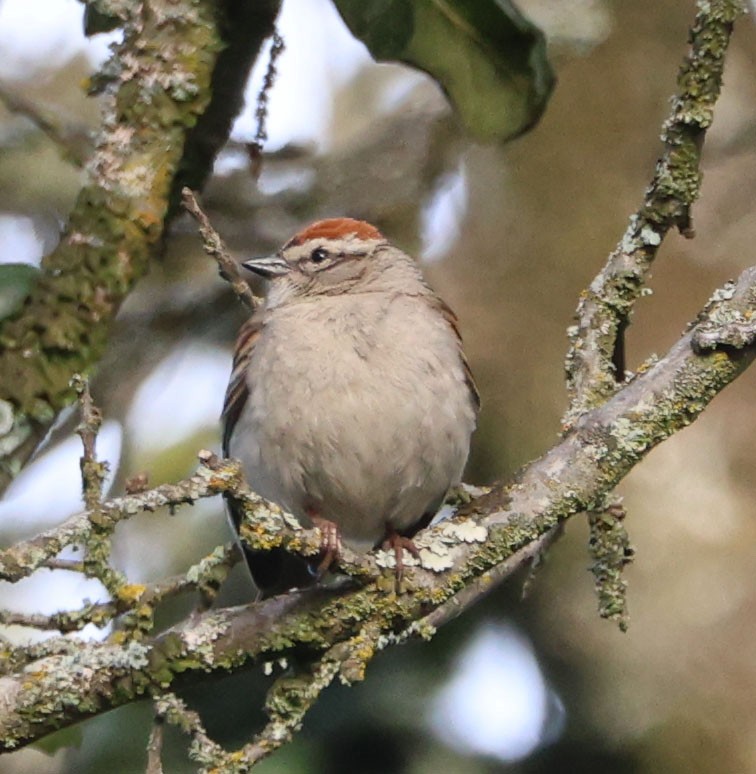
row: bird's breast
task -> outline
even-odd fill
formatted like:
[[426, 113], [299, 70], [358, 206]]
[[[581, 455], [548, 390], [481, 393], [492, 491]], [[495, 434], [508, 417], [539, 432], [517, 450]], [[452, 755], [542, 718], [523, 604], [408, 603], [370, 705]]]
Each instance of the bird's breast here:
[[267, 322], [255, 349], [248, 374], [250, 395], [238, 424], [239, 443], [232, 453], [242, 458], [252, 487], [302, 518], [306, 508], [323, 509], [323, 516], [338, 522], [347, 541], [372, 544], [381, 538], [388, 521], [401, 530], [423, 515], [423, 509], [458, 481], [468, 453], [469, 441], [475, 420], [456, 339], [444, 320], [415, 299], [369, 297], [356, 299], [322, 299], [295, 309], [277, 309]]

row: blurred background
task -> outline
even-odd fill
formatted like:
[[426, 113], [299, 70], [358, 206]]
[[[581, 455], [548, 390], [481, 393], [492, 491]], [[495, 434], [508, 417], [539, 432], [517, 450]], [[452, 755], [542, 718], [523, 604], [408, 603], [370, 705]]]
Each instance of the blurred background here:
[[[311, 219], [344, 214], [369, 220], [419, 259], [433, 286], [457, 312], [484, 403], [466, 480], [483, 485], [505, 477], [555, 442], [565, 402], [563, 359], [576, 300], [620, 237], [650, 178], [695, 5], [691, 1], [519, 0], [520, 8], [546, 31], [559, 82], [544, 117], [531, 133], [503, 147], [475, 145], [461, 135], [437, 86], [424, 75], [399, 66], [375, 65], [326, 0], [285, 0], [279, 27], [287, 43], [271, 98], [263, 175], [255, 182], [244, 147], [255, 135], [254, 105], [266, 62], [256, 68], [246, 104], [203, 197], [207, 211], [237, 258], [272, 250]], [[309, 715], [298, 740], [259, 766], [260, 773], [341, 772], [741, 772], [756, 771], [756, 525], [753, 504], [756, 499], [756, 372], [746, 372], [692, 426], [657, 449], [621, 485], [637, 559], [628, 570], [631, 625], [627, 634], [597, 617], [584, 518], [572, 519], [525, 600], [517, 577], [426, 643], [390, 649], [376, 658], [363, 685], [329, 690]], [[152, 485], [191, 474], [199, 448], [219, 448], [218, 423], [234, 336], [245, 315], [203, 251], [191, 220], [176, 221], [163, 255], [123, 308], [92, 390], [107, 419], [98, 449], [112, 463], [111, 491], [121, 492], [126, 478], [147, 469]], [[703, 196], [694, 209], [695, 240], [672, 234], [664, 241], [652, 281], [653, 295], [640, 301], [628, 338], [628, 368], [669, 347], [716, 288], [756, 260], [756, 30], [752, 16], [739, 21], [728, 56], [725, 86], [705, 148]], [[85, 148], [98, 120], [98, 101], [84, 97], [83, 82], [107, 56], [107, 36], [86, 40], [81, 33], [82, 6], [73, 0], [0, 0], [0, 77], [3, 93], [32, 101], [64, 127], [76, 147]], [[54, 246], [83, 176], [33, 122], [0, 103], [0, 261], [36, 264]], [[115, 560], [133, 582], [148, 581], [183, 570], [229, 536], [220, 501], [206, 501], [176, 515], [154, 514], [123, 523], [116, 532]], [[3, 757], [0, 769], [7, 772], [143, 772], [152, 710], [145, 704], [124, 708], [81, 725], [53, 755], [34, 748]], [[0, 542], [2, 546], [52, 525], [79, 508], [78, 439], [71, 437], [73, 421], [65, 416], [44, 453], [19, 477], [0, 506]], [[260, 721], [264, 678], [251, 672], [196, 686], [185, 694], [224, 745], [241, 745]], [[15, 586], [0, 586], [0, 607], [47, 613], [103, 597], [101, 587], [64, 572], [42, 572]], [[182, 738], [168, 731], [165, 772], [192, 771]], [[239, 572], [224, 593], [227, 604], [245, 601], [251, 592]], [[184, 614], [192, 600], [166, 611], [166, 622]], [[30, 633], [16, 629], [6, 633], [21, 642]]]

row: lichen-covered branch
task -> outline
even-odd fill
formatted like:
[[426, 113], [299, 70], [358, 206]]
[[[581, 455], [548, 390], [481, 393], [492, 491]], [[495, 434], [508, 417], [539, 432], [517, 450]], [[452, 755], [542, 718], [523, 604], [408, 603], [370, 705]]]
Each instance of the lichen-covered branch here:
[[281, 0], [221, 5], [209, 0], [151, 0], [148, 13], [133, 12], [125, 24], [124, 39], [92, 86], [105, 92], [101, 127], [83, 186], [57, 248], [43, 260], [41, 276], [19, 312], [0, 324], [0, 492], [25, 462], [59, 410], [75, 398], [69, 382], [73, 373], [90, 373], [102, 355], [113, 318], [126, 295], [146, 271], [152, 250], [157, 247], [178, 192], [185, 183], [200, 188], [211, 167], [213, 158], [227, 136], [233, 116], [242, 103], [243, 88], [252, 61], [272, 29]]
[[609, 504], [601, 510], [590, 512], [588, 518], [590, 533], [589, 549], [593, 562], [590, 569], [594, 576], [599, 602], [599, 615], [603, 618], [616, 621], [621, 631], [626, 631], [628, 626], [628, 618], [626, 592], [627, 586], [623, 573], [625, 566], [632, 561], [634, 550], [630, 543], [624, 524], [626, 513], [620, 501]]
[[[577, 323], [568, 330], [570, 343], [566, 363], [569, 404], [563, 420], [564, 430], [571, 428], [583, 413], [599, 405], [615, 392], [626, 378], [625, 335], [635, 303], [642, 294], [649, 269], [667, 232], [676, 226], [684, 236], [693, 237], [691, 207], [699, 195], [702, 177], [700, 164], [705, 134], [713, 119], [713, 109], [721, 89], [726, 53], [734, 21], [746, 10], [741, 0], [715, 0], [698, 3], [698, 12], [690, 32], [690, 49], [678, 74], [678, 89], [672, 101], [672, 112], [662, 128], [663, 152], [639, 210], [631, 216], [627, 229], [601, 271], [581, 296], [577, 311]], [[595, 559], [593, 568], [601, 615], [617, 621], [622, 631], [627, 628], [625, 585], [622, 572], [630, 542], [623, 525], [610, 510], [594, 510], [588, 515], [591, 534], [590, 547]]]
[[[34, 629], [67, 633], [78, 631], [91, 624], [102, 628], [114, 622], [118, 616], [141, 609], [140, 618], [151, 618], [156, 606], [163, 601], [186, 592], [199, 591], [204, 599], [212, 599], [238, 559], [238, 548], [232, 543], [217, 548], [207, 556], [191, 567], [183, 574], [170, 577], [149, 585], [135, 584], [125, 584], [119, 587], [118, 592], [111, 601], [95, 603], [89, 602], [77, 610], [62, 611], [48, 615], [36, 613], [26, 614], [0, 609], [0, 625], [17, 625]], [[84, 565], [66, 567], [69, 571], [84, 572]], [[52, 562], [46, 561], [43, 567], [48, 568]], [[127, 618], [124, 627], [129, 628]]]
[[191, 758], [198, 762], [221, 761], [225, 756], [225, 752], [221, 746], [211, 740], [207, 734], [199, 714], [189, 709], [181, 699], [171, 692], [167, 692], [157, 697], [155, 703], [156, 717], [163, 723], [167, 723], [177, 727], [191, 738], [190, 753]]
[[664, 149], [641, 207], [631, 217], [626, 231], [602, 270], [582, 295], [577, 311], [577, 324], [569, 330], [570, 346], [566, 363], [570, 404], [564, 420], [565, 427], [570, 428], [582, 413], [598, 405], [614, 393], [624, 378], [623, 338], [634, 304], [642, 293], [648, 272], [663, 239], [669, 230], [676, 227], [685, 235], [692, 236], [691, 206], [699, 196], [701, 181], [700, 162], [705, 134], [713, 119], [713, 109], [720, 92], [727, 48], [733, 24], [746, 10], [742, 0], [701, 0], [690, 36], [690, 49], [678, 75], [678, 90], [673, 99], [671, 114], [663, 128]]
[[[102, 526], [110, 527], [141, 512], [151, 512], [165, 506], [176, 506], [227, 491], [239, 485], [241, 474], [239, 464], [229, 460], [222, 466], [209, 467], [206, 462], [214, 457], [208, 452], [201, 454], [202, 463], [194, 476], [174, 484], [165, 484], [144, 492], [127, 495], [102, 503], [98, 510], [97, 518]], [[92, 512], [83, 510], [56, 527], [47, 530], [28, 540], [19, 542], [0, 552], [0, 580], [15, 582], [45, 565], [47, 561], [68, 546], [83, 543], [92, 525]]]
[[[163, 634], [101, 643], [77, 643], [77, 650], [48, 655], [0, 678], [0, 740], [6, 750], [29, 742], [51, 731], [149, 694], [158, 695], [192, 677], [278, 660], [295, 654], [312, 662], [313, 670], [334, 668], [342, 680], [359, 680], [372, 655], [383, 646], [410, 636], [431, 636], [435, 625], [453, 616], [455, 605], [469, 605], [499, 579], [502, 565], [509, 573], [530, 555], [557, 525], [576, 513], [604, 507], [606, 496], [638, 461], [663, 440], [692, 422], [711, 400], [755, 359], [754, 348], [722, 347], [701, 355], [693, 344], [699, 325], [711, 331], [717, 320], [750, 319], [756, 314], [756, 267], [745, 271], [728, 293], [717, 292], [699, 321], [663, 358], [635, 377], [603, 405], [584, 414], [558, 445], [519, 472], [512, 482], [473, 499], [461, 512], [418, 535], [420, 561], [408, 559], [403, 595], [395, 595], [393, 573], [379, 569], [390, 564], [390, 554], [378, 551], [366, 558], [375, 574], [349, 587], [294, 592], [247, 606], [206, 612]], [[226, 491], [250, 503], [236, 464], [203, 455], [205, 463], [194, 477], [172, 489], [164, 487], [102, 504], [104, 518], [121, 518], [146, 506], [181, 502]], [[258, 500], [255, 515], [249, 514], [242, 534], [258, 547], [266, 544], [260, 533], [269, 531], [293, 550], [317, 550], [317, 535], [288, 525], [286, 517]], [[42, 563], [27, 544], [18, 556], [11, 548], [0, 555], [4, 577], [20, 578]], [[83, 528], [81, 514], [60, 528], [66, 537], [48, 535], [33, 545], [44, 554], [54, 539], [58, 545]], [[315, 683], [305, 680], [298, 693], [290, 684], [289, 703], [307, 702]]]
[[[581, 302], [568, 360], [570, 405], [561, 442], [522, 470], [507, 484], [472, 496], [453, 516], [416, 536], [419, 557], [408, 557], [401, 595], [394, 591], [393, 553], [378, 550], [363, 556], [344, 549], [335, 567], [345, 576], [341, 585], [297, 591], [239, 608], [199, 611], [169, 631], [155, 631], [155, 609], [165, 598], [192, 590], [211, 600], [235, 559], [233, 547], [219, 549], [183, 574], [146, 586], [107, 576], [110, 533], [121, 520], [163, 506], [173, 508], [221, 493], [236, 500], [244, 514], [240, 537], [256, 551], [279, 547], [303, 555], [315, 555], [322, 545], [317, 530], [304, 530], [293, 518], [249, 491], [237, 463], [202, 452], [197, 473], [185, 481], [148, 490], [138, 481], [127, 495], [103, 502], [94, 444], [98, 419], [82, 383], [74, 383], [82, 397], [86, 510], [56, 527], [0, 552], [0, 579], [15, 582], [43, 568], [60, 567], [95, 575], [105, 582], [111, 600], [48, 616], [0, 611], [0, 622], [66, 633], [92, 623], [115, 628], [106, 642], [80, 642], [62, 636], [22, 648], [0, 638], [0, 746], [8, 751], [80, 720], [142, 698], [154, 699], [158, 719], [149, 747], [149, 771], [160, 772], [161, 722], [177, 725], [191, 737], [190, 757], [209, 771], [244, 772], [290, 738], [321, 691], [336, 679], [349, 683], [360, 680], [379, 649], [412, 637], [427, 637], [527, 561], [537, 557], [573, 514], [591, 513], [594, 568], [605, 613], [625, 623], [623, 566], [630, 554], [620, 509], [609, 506], [612, 489], [651, 449], [694, 420], [715, 396], [756, 357], [756, 266], [714, 294], [694, 325], [664, 357], [625, 380], [621, 361], [622, 335], [659, 244], [670, 227], [690, 234], [690, 206], [699, 193], [701, 144], [720, 88], [724, 56], [732, 23], [743, 8], [737, 0], [701, 0], [672, 113], [664, 129], [665, 149], [646, 197], [614, 253]], [[199, 187], [234, 109], [212, 110], [212, 105], [239, 99], [243, 68], [224, 81], [220, 62], [238, 63], [220, 43], [216, 3], [155, 0], [146, 14], [120, 3], [128, 31], [104, 82], [109, 93], [104, 126], [84, 187], [60, 247], [46, 261], [43, 276], [21, 312], [0, 327], [0, 455], [12, 475], [53, 415], [72, 398], [68, 378], [96, 363], [117, 306], [140, 275], [184, 183]], [[173, 694], [185, 682], [255, 664], [272, 674], [282, 663], [296, 664], [295, 671], [276, 675], [265, 702], [270, 721], [248, 745], [229, 753], [209, 738], [199, 717]], [[207, 251], [215, 255], [247, 304], [252, 299], [192, 196], [186, 197], [190, 209], [201, 224]], [[239, 5], [257, 32], [271, 29], [276, 0]], [[62, 559], [58, 553], [71, 544], [87, 548], [82, 562]], [[53, 326], [43, 302], [61, 302]], [[231, 31], [232, 40], [245, 36], [240, 24]]]
[[88, 509], [96, 510], [101, 501], [103, 484], [108, 471], [108, 464], [97, 461], [96, 450], [96, 440], [102, 421], [102, 416], [99, 408], [94, 405], [90, 391], [88, 381], [76, 373], [71, 380], [71, 385], [78, 396], [81, 410], [81, 421], [76, 430], [82, 441], [83, 453], [80, 462], [82, 481], [83, 499]]
[[[320, 537], [317, 529], [304, 530], [294, 518], [286, 514], [277, 506], [252, 493], [243, 480], [239, 463], [233, 460], [221, 460], [209, 451], [201, 451], [198, 471], [189, 478], [174, 484], [165, 484], [146, 491], [115, 498], [100, 504], [95, 511], [83, 511], [72, 516], [64, 522], [28, 540], [19, 542], [0, 552], [0, 580], [15, 582], [48, 565], [52, 559], [66, 547], [85, 543], [93, 529], [112, 529], [120, 522], [143, 512], [152, 512], [162, 507], [174, 507], [195, 502], [199, 499], [225, 493], [235, 498], [248, 517], [242, 534], [252, 548], [264, 550], [279, 546], [284, 546], [305, 556], [316, 555], [320, 549]], [[370, 559], [344, 548], [340, 561], [341, 569], [356, 576], [375, 575], [378, 567]]]
[[190, 738], [189, 757], [201, 766], [201, 772], [240, 774], [250, 771], [255, 764], [291, 740], [293, 733], [299, 730], [304, 716], [319, 695], [333, 680], [339, 672], [341, 660], [336, 652], [344, 649], [336, 645], [332, 650], [325, 654], [310, 672], [293, 675], [283, 675], [276, 680], [268, 693], [265, 709], [271, 719], [253, 740], [238, 750], [228, 752], [209, 737], [198, 714], [188, 708], [184, 702], [172, 693], [167, 693], [156, 699], [156, 708], [161, 718], [185, 732]]

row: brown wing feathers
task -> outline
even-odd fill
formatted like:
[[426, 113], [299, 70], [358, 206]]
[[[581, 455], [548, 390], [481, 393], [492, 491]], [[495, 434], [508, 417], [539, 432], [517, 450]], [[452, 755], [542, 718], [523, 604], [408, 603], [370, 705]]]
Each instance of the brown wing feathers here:
[[439, 297], [434, 294], [430, 297], [432, 300], [432, 305], [436, 307], [453, 330], [458, 343], [458, 350], [462, 363], [465, 375], [465, 380], [469, 389], [471, 399], [476, 409], [480, 409], [480, 396], [476, 386], [472, 372], [466, 357], [462, 348], [462, 338], [459, 329], [457, 317], [451, 308]]
[[222, 414], [223, 424], [223, 454], [228, 457], [230, 439], [232, 432], [248, 398], [249, 392], [247, 384], [248, 368], [255, 344], [260, 335], [261, 329], [261, 324], [259, 320], [253, 317], [246, 321], [242, 326], [238, 335], [235, 348], [231, 375], [224, 402]]

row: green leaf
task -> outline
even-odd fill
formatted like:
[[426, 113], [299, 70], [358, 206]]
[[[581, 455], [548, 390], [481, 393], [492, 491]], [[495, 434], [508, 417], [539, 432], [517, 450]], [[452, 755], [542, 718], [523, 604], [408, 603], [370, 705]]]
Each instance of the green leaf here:
[[555, 81], [547, 56], [544, 34], [522, 15], [510, 0], [334, 0], [335, 5], [352, 33], [366, 45], [375, 59], [381, 61], [399, 61], [427, 72], [442, 86], [466, 128], [475, 138], [486, 141], [503, 141], [511, 139], [528, 130], [540, 118]]
[[20, 308], [24, 300], [30, 292], [40, 272], [36, 267], [23, 263], [0, 264], [0, 319], [8, 317]]

